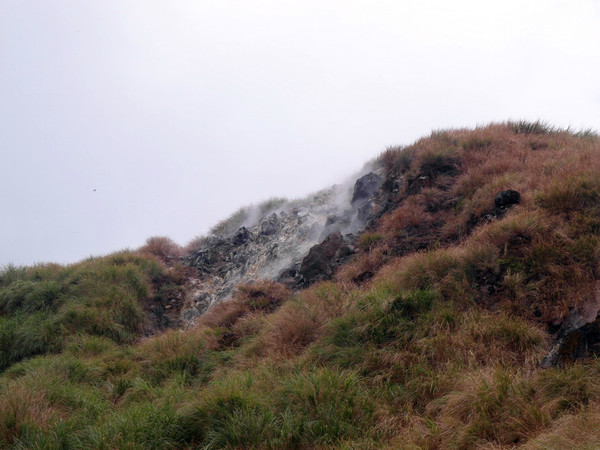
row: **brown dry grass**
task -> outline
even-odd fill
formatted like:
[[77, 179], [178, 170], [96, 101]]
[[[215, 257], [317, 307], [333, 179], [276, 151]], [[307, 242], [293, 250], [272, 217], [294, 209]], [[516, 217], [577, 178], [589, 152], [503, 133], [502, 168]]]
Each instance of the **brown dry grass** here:
[[[455, 293], [452, 298], [482, 298], [480, 281], [463, 277], [469, 263], [460, 253], [475, 254], [477, 246], [491, 249], [493, 254], [487, 268], [475, 265], [474, 270], [495, 272], [502, 278], [493, 285], [495, 303], [504, 303], [516, 313], [534, 316], [545, 322], [559, 322], [568, 312], [586, 299], [597, 269], [589, 266], [593, 256], [568, 257], [574, 246], [590, 248], [590, 254], [597, 252], [598, 244], [590, 237], [587, 244], [578, 244], [579, 234], [600, 228], [600, 221], [582, 217], [576, 212], [600, 206], [600, 141], [596, 138], [585, 139], [544, 125], [508, 122], [471, 130], [440, 131], [418, 141], [409, 147], [388, 149], [380, 158], [389, 177], [404, 174], [403, 190], [397, 194], [398, 207], [380, 219], [375, 230], [381, 237], [338, 273], [337, 280], [360, 282], [371, 278], [395, 256], [412, 253], [416, 250], [435, 251], [431, 253], [413, 255], [384, 269], [392, 277], [404, 279], [396, 282], [403, 288], [415, 288], [434, 283], [436, 288]], [[494, 195], [507, 188], [521, 192], [521, 204], [510, 209], [504, 219], [496, 219]], [[538, 271], [539, 280], [523, 275], [523, 263], [531, 272]], [[453, 250], [452, 246], [462, 242], [460, 246]], [[581, 288], [573, 291], [574, 284]]]
[[170, 266], [179, 260], [183, 255], [183, 249], [170, 238], [163, 236], [157, 236], [148, 238], [144, 246], [139, 249], [139, 252], [155, 256], [164, 263]]
[[551, 429], [531, 438], [523, 447], [525, 449], [542, 449], [546, 450], [555, 449], [595, 449], [600, 448], [600, 404], [594, 403], [575, 414], [569, 414], [564, 416], [554, 423]]
[[268, 318], [264, 331], [260, 337], [262, 344], [262, 353], [269, 356], [291, 357], [300, 353], [323, 333], [323, 325], [333, 318], [342, 315], [348, 308], [352, 301], [348, 286], [339, 283], [323, 282], [297, 294], [293, 301], [288, 302], [279, 310]]
[[289, 290], [282, 284], [267, 280], [260, 280], [250, 284], [238, 285], [235, 293], [232, 299], [219, 303], [207, 311], [198, 322], [198, 326], [221, 327], [230, 328], [241, 318], [251, 313], [267, 313], [272, 312], [280, 306], [290, 295]]

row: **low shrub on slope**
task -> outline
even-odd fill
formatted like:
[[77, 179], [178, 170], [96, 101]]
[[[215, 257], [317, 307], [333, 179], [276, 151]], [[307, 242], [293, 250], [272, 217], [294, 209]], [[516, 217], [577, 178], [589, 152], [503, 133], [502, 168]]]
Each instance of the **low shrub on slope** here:
[[[162, 284], [178, 284], [154, 257], [128, 253], [66, 267], [7, 268], [0, 277], [0, 343], [3, 372], [0, 378], [0, 443], [11, 448], [516, 448], [597, 447], [600, 443], [597, 427], [600, 399], [598, 360], [589, 359], [542, 370], [539, 366], [557, 329], [572, 310], [597, 301], [600, 245], [600, 141], [592, 132], [576, 134], [535, 123], [495, 124], [474, 130], [439, 131], [405, 148], [390, 149], [379, 157], [386, 171], [387, 208], [358, 241], [359, 254], [331, 280], [293, 294], [278, 284], [266, 281], [240, 287], [234, 299], [211, 310], [193, 330], [170, 331], [140, 340], [148, 316], [142, 313], [144, 301], [155, 296]], [[520, 204], [496, 205], [495, 194], [510, 189], [520, 192]]]

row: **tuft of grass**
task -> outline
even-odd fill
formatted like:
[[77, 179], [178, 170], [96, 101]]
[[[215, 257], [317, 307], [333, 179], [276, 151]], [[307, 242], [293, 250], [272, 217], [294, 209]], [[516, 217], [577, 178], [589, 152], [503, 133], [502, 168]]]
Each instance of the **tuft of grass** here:
[[543, 191], [538, 194], [537, 201], [541, 207], [549, 210], [554, 213], [572, 213], [576, 211], [588, 211], [592, 214], [596, 214], [600, 209], [600, 175], [596, 172], [582, 173], [575, 177], [557, 180], [555, 181]]
[[418, 170], [413, 163], [413, 171], [417, 173], [421, 176], [426, 176], [432, 178], [442, 174], [455, 174], [460, 164], [460, 154], [453, 147], [449, 148], [431, 150], [421, 153], [416, 160]]
[[522, 120], [515, 122], [508, 122], [508, 124], [512, 129], [515, 134], [535, 134], [540, 135], [549, 134], [557, 131], [555, 128], [544, 122], [539, 120], [533, 122]]
[[144, 246], [139, 249], [139, 252], [155, 256], [164, 263], [171, 266], [183, 256], [183, 249], [171, 239], [165, 236], [156, 236], [148, 238]]
[[281, 197], [272, 197], [263, 201], [257, 205], [258, 212], [261, 217], [268, 215], [273, 212], [280, 208], [288, 202], [287, 198]]
[[358, 246], [360, 250], [367, 252], [371, 250], [379, 243], [383, 240], [383, 236], [381, 233], [371, 232], [365, 232], [360, 235], [358, 242]]
[[198, 329], [195, 333], [182, 334], [178, 331], [170, 331], [141, 345], [139, 351], [144, 357], [142, 368], [142, 373], [155, 384], [160, 383], [170, 377], [177, 375], [183, 380], [192, 381], [206, 382], [217, 365], [219, 361], [215, 354], [210, 351], [210, 346], [214, 346], [214, 338]]
[[283, 381], [277, 395], [276, 403], [280, 409], [288, 411], [290, 416], [294, 417], [295, 425], [301, 433], [298, 440], [301, 445], [313, 446], [337, 444], [341, 439], [358, 438], [364, 428], [368, 428], [374, 417], [374, 399], [369, 398], [369, 393], [362, 385], [358, 376], [351, 372], [338, 372], [324, 368], [293, 376]]

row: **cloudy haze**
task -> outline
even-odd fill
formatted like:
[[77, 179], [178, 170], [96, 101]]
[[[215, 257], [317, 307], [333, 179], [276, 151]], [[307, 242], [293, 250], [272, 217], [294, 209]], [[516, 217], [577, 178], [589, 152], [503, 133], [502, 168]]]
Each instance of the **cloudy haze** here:
[[600, 109], [600, 10], [596, 1], [305, 1], [132, 1], [0, 0], [0, 263], [29, 264], [42, 261], [67, 262], [143, 244], [147, 237], [167, 234], [182, 245], [240, 207], [273, 196], [297, 197], [340, 181], [390, 145], [407, 144], [434, 129], [471, 126], [510, 119], [545, 120], [556, 126], [599, 129]]

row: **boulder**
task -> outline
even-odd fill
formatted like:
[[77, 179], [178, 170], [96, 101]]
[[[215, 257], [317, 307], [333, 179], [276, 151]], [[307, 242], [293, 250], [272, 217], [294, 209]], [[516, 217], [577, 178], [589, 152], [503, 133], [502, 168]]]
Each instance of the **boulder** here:
[[260, 224], [260, 235], [267, 236], [275, 234], [280, 228], [280, 224], [279, 219], [276, 213], [274, 213], [262, 220]]
[[234, 246], [238, 246], [242, 245], [248, 241], [250, 237], [250, 234], [246, 227], [241, 227], [235, 234], [232, 241]]
[[374, 172], [370, 172], [360, 178], [355, 182], [353, 195], [351, 203], [353, 204], [359, 201], [365, 201], [371, 199], [375, 194], [381, 185], [383, 181], [381, 177]]
[[277, 282], [282, 284], [290, 289], [295, 289], [300, 286], [302, 282], [302, 278], [299, 273], [295, 268], [288, 268], [281, 272], [276, 280]]
[[518, 191], [512, 190], [507, 190], [499, 192], [495, 196], [494, 201], [496, 208], [500, 208], [504, 207], [505, 208], [512, 205], [520, 203], [520, 195]]
[[337, 231], [329, 234], [323, 242], [312, 247], [309, 251], [308, 255], [304, 258], [298, 271], [303, 280], [303, 284], [307, 286], [318, 281], [328, 280], [332, 278], [334, 270], [340, 263], [344, 259], [355, 252], [350, 245], [346, 244], [342, 235], [339, 231]]

